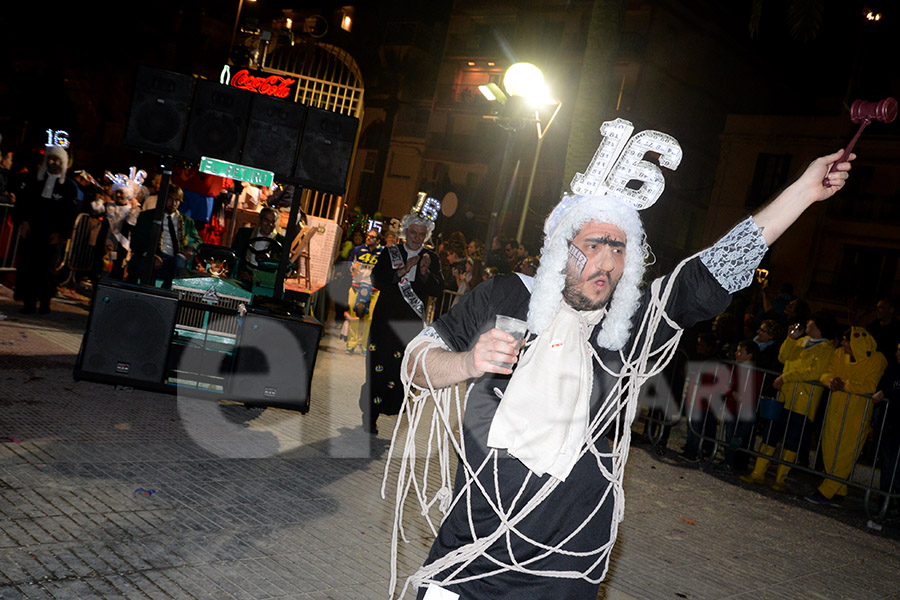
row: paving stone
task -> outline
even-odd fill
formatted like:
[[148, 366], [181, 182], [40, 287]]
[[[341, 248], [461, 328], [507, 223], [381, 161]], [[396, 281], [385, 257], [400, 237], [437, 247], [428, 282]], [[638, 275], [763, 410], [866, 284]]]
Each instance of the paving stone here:
[[[0, 444], [0, 598], [109, 598], [386, 600], [390, 573], [391, 501], [398, 463], [392, 463], [386, 502], [380, 496], [389, 432], [396, 418], [384, 417], [383, 432], [374, 438], [360, 432], [357, 400], [364, 362], [341, 352], [339, 339], [325, 336], [313, 382], [314, 401], [309, 414], [227, 405], [218, 410], [232, 424], [267, 430], [284, 451], [267, 458], [229, 458], [227, 434], [213, 434], [223, 453], [216, 455], [191, 435], [180, 412], [193, 407], [189, 401], [139, 390], [128, 392], [106, 385], [71, 381], [72, 352], [58, 345], [74, 332], [61, 330], [59, 337], [32, 339], [28, 361], [15, 369], [3, 369], [19, 360], [0, 344], [0, 385], [11, 392], [0, 413], [0, 420], [22, 442]], [[900, 586], [900, 549], [890, 523], [880, 535], [865, 532], [865, 520], [835, 519], [834, 513], [816, 512], [795, 499], [779, 500], [634, 447], [626, 474], [626, 513], [605, 586], [608, 600], [670, 600], [679, 594], [694, 600], [814, 598], [890, 598]], [[432, 536], [413, 501], [408, 501], [407, 542], [398, 547], [399, 588], [427, 555]], [[21, 332], [36, 336], [32, 325], [0, 320], [0, 342]], [[64, 366], [57, 357], [68, 351]]]

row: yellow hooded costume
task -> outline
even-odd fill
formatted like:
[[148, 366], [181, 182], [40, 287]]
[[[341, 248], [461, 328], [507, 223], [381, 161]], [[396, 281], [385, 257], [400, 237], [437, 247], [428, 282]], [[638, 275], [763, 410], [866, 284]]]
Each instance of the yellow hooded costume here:
[[[845, 347], [835, 351], [826, 372], [822, 374], [820, 381], [827, 386], [837, 377], [843, 382], [843, 391], [832, 391], [826, 410], [822, 439], [822, 455], [827, 473], [846, 480], [850, 475], [853, 465], [862, 448], [872, 420], [873, 404], [867, 396], [875, 392], [878, 383], [887, 366], [887, 361], [883, 354], [876, 352], [876, 340], [863, 327], [852, 327], [849, 334], [849, 353]], [[847, 494], [847, 486], [838, 481], [826, 478], [817, 490], [828, 500], [836, 494], [842, 496]]]

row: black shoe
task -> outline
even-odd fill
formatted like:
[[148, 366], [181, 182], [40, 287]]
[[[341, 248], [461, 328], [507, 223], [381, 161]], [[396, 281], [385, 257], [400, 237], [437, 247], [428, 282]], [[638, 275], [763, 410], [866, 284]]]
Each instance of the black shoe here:
[[690, 462], [697, 462], [701, 459], [695, 452], [684, 451], [680, 454], [682, 458]]
[[30, 315], [31, 314], [35, 314], [37, 311], [36, 306], [32, 304], [26, 304], [19, 312], [22, 314]]
[[816, 490], [815, 492], [804, 497], [804, 500], [810, 503], [817, 505], [836, 507], [840, 507], [843, 506], [843, 496], [836, 495], [829, 499], [823, 495], [820, 491]]
[[38, 313], [41, 314], [49, 314], [51, 311], [50, 307], [48, 302], [48, 304], [41, 304], [39, 310], [38, 308]]

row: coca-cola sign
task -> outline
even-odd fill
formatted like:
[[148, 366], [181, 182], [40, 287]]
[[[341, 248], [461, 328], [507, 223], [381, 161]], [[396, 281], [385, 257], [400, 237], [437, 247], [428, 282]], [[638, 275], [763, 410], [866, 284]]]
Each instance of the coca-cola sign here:
[[229, 84], [233, 87], [257, 93], [282, 99], [290, 97], [294, 94], [294, 87], [297, 82], [296, 79], [281, 76], [247, 69], [242, 69], [237, 72], [231, 77]]

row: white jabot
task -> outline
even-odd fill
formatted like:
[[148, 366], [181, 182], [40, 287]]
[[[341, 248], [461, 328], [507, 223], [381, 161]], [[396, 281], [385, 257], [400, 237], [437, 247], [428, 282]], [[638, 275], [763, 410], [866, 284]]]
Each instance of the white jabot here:
[[588, 428], [593, 377], [592, 355], [588, 340], [593, 328], [605, 314], [605, 309], [594, 311], [576, 311], [564, 302], [552, 323], [527, 348], [512, 376], [493, 419], [488, 438], [488, 447], [505, 449], [539, 476], [548, 473], [561, 480], [565, 480], [578, 458]]

